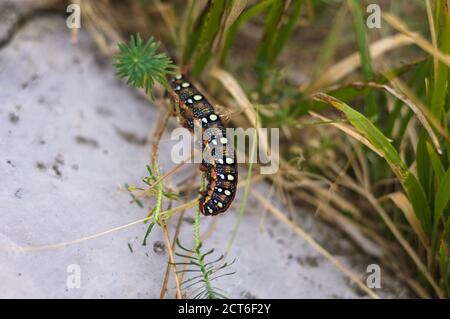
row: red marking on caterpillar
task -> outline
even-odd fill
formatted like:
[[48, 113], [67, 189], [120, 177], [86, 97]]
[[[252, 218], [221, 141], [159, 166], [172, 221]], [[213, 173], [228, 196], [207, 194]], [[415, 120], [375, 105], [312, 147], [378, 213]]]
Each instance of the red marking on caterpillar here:
[[202, 126], [202, 136], [205, 131], [208, 138], [202, 140], [202, 151], [217, 148], [217, 145], [223, 146], [223, 150], [222, 154], [216, 156], [212, 155], [212, 161], [205, 161], [200, 165], [200, 169], [205, 173], [207, 181], [207, 185], [205, 190], [201, 194], [199, 205], [201, 212], [205, 215], [215, 215], [225, 212], [231, 204], [235, 196], [237, 189], [238, 175], [235, 151], [228, 143], [232, 144], [232, 141], [228, 141], [226, 137], [226, 131], [220, 116], [215, 113], [213, 107], [206, 99], [190, 82], [185, 79], [183, 75], [178, 75], [168, 81], [172, 89], [170, 95], [174, 104], [175, 112], [179, 111], [182, 126], [193, 132], [194, 126], [194, 121], [197, 120]]

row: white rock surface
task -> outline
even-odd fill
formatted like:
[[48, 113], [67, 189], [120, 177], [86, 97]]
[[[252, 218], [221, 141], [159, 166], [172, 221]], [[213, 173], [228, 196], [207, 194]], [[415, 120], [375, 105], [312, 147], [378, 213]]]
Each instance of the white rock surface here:
[[[56, 16], [29, 20], [0, 51], [0, 297], [51, 298], [158, 298], [168, 258], [167, 252], [159, 247], [164, 241], [160, 230], [155, 227], [146, 246], [140, 245], [147, 227], [141, 224], [73, 245], [40, 251], [14, 252], [11, 247], [18, 246], [25, 247], [58, 243], [98, 233], [145, 217], [147, 212], [136, 205], [130, 205], [128, 193], [118, 192], [118, 185], [126, 183], [137, 185], [146, 172], [145, 166], [148, 162], [150, 145], [138, 142], [146, 137], [159, 116], [157, 109], [116, 78], [110, 61], [99, 54], [88, 35], [82, 31], [78, 45], [72, 45], [64, 19]], [[261, 209], [251, 197], [248, 212], [243, 219], [235, 242], [228, 259], [238, 258], [230, 270], [236, 270], [237, 274], [217, 280], [215, 285], [223, 289], [229, 298], [350, 298], [363, 297], [335, 267], [315, 252], [309, 245], [268, 215], [264, 223], [264, 231], [260, 231]], [[315, 238], [337, 255], [340, 260], [363, 278], [369, 260], [341, 235], [308, 213], [299, 211], [299, 223]], [[205, 249], [216, 248], [217, 253], [224, 252], [237, 216], [236, 208], [217, 218], [202, 218], [201, 230], [205, 231], [217, 219], [215, 229], [204, 245]], [[68, 289], [66, 282], [69, 275], [66, 268], [74, 263], [81, 268], [81, 288]], [[382, 277], [383, 288], [377, 292], [386, 297], [404, 295], [404, 288]], [[182, 225], [181, 239], [187, 245], [191, 243], [193, 210], [189, 210]], [[171, 166], [169, 146], [161, 148], [160, 159], [166, 172]], [[268, 193], [269, 186], [261, 183], [256, 186], [261, 193]], [[118, 132], [129, 132], [138, 139], [126, 139]], [[169, 297], [174, 297], [174, 283], [169, 283]], [[192, 173], [193, 165], [184, 172]]]

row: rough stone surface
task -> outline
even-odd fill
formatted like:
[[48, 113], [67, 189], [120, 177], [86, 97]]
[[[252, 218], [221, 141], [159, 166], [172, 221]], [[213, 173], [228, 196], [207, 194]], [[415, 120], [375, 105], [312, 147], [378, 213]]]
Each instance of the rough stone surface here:
[[[141, 245], [147, 226], [140, 224], [69, 246], [38, 251], [11, 251], [12, 247], [25, 247], [54, 244], [98, 233], [146, 217], [147, 211], [129, 203], [130, 196], [117, 188], [125, 183], [138, 184], [141, 177], [145, 176], [150, 146], [145, 140], [158, 119], [159, 111], [116, 78], [110, 60], [99, 59], [95, 46], [87, 34], [82, 31], [78, 45], [72, 45], [64, 19], [57, 17], [43, 17], [26, 22], [0, 51], [0, 297], [51, 298], [158, 298], [168, 258], [161, 231], [155, 227], [145, 247]], [[250, 196], [247, 212], [243, 219], [235, 242], [227, 258], [237, 260], [230, 268], [237, 274], [216, 280], [215, 285], [223, 289], [227, 297], [242, 298], [354, 298], [365, 297], [332, 265], [289, 229], [267, 214], [261, 226], [262, 208]], [[368, 260], [344, 237], [307, 212], [298, 211], [299, 223], [315, 238], [322, 243], [346, 265], [364, 279]], [[215, 222], [214, 229], [204, 244], [204, 249], [216, 248], [216, 256], [226, 250], [239, 210], [235, 207], [222, 216], [202, 219], [201, 228], [204, 232]], [[384, 297], [404, 296], [406, 289], [388, 277], [382, 277], [383, 289], [376, 291]], [[193, 210], [188, 210], [182, 223], [181, 239], [188, 247], [192, 242]], [[79, 265], [81, 272], [81, 288], [68, 289], [68, 265]], [[163, 170], [170, 170], [170, 142], [167, 133], [159, 154]], [[263, 194], [269, 193], [269, 186], [261, 182], [254, 187]], [[191, 165], [182, 170], [184, 176], [190, 175], [195, 168]], [[169, 297], [174, 297], [174, 284], [169, 282]], [[273, 203], [283, 209], [279, 200], [272, 198]], [[235, 201], [240, 199], [242, 190]]]

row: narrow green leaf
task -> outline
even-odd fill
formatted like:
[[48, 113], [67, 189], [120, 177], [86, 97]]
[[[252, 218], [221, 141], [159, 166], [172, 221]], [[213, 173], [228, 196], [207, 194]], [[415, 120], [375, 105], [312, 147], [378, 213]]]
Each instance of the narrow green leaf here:
[[202, 28], [197, 48], [193, 59], [192, 74], [195, 75], [199, 75], [203, 70], [206, 65], [210, 60], [212, 56], [213, 43], [219, 31], [221, 24], [221, 18], [226, 12], [226, 4], [224, 0], [210, 0], [206, 17], [204, 22]]
[[373, 76], [373, 72], [366, 31], [367, 29], [365, 21], [364, 16], [361, 9], [361, 2], [358, 0], [349, 0], [348, 2], [353, 14], [353, 20], [355, 29], [357, 43], [361, 59], [362, 72], [365, 80], [370, 80]]
[[273, 2], [278, 0], [265, 0], [258, 2], [244, 11], [236, 20], [230, 27], [225, 37], [224, 44], [221, 52], [220, 63], [223, 64], [225, 63], [228, 53], [238, 31], [242, 24], [246, 22], [255, 16], [259, 14], [268, 8]]
[[288, 19], [287, 23], [282, 26], [276, 36], [271, 52], [269, 59], [269, 67], [272, 67], [282, 50], [284, 48], [296, 25], [300, 16], [301, 10], [305, 0], [298, 0], [294, 2], [292, 12]]
[[[361, 8], [361, 2], [358, 0], [348, 0], [349, 6], [353, 14], [353, 21], [355, 33], [357, 44], [361, 59], [361, 65], [363, 77], [365, 81], [370, 81], [373, 77], [373, 70], [368, 41], [366, 22]], [[367, 104], [365, 112], [366, 116], [370, 118], [380, 113], [377, 110], [377, 106], [375, 102], [375, 94], [369, 90], [366, 94], [366, 102]]]
[[426, 142], [426, 146], [431, 163], [432, 166], [434, 171], [434, 175], [437, 181], [438, 186], [441, 182], [442, 177], [445, 173], [444, 167], [443, 166], [435, 150], [430, 142]]
[[450, 199], [450, 167], [443, 176], [441, 182], [438, 187], [435, 199], [434, 220], [435, 226], [436, 228], [444, 211], [447, 206]]
[[280, 1], [276, 1], [271, 5], [266, 18], [263, 37], [259, 44], [258, 48], [257, 61], [256, 67], [259, 75], [260, 82], [264, 79], [268, 68], [269, 68], [270, 55], [277, 35], [278, 29], [279, 24], [281, 19], [284, 7], [285, 1], [281, 0]]
[[146, 233], [144, 237], [142, 245], [145, 246], [147, 245], [147, 238], [150, 234], [155, 224], [154, 220], [149, 226], [147, 229]]
[[414, 209], [416, 216], [421, 222], [426, 232], [430, 233], [431, 229], [431, 222], [432, 218], [430, 208], [423, 189], [415, 177], [404, 163], [396, 150], [389, 141], [375, 125], [363, 115], [346, 104], [330, 96], [323, 93], [319, 93], [314, 97], [318, 100], [329, 104], [344, 113], [351, 124], [378, 149], [383, 153], [386, 161], [399, 179]]
[[[443, 114], [446, 97], [448, 93], [448, 83], [447, 83], [449, 72], [448, 66], [437, 60], [435, 79], [433, 87], [433, 92], [431, 98], [431, 114], [440, 122]], [[444, 53], [450, 53], [450, 21], [448, 12], [444, 1], [437, 0], [435, 4], [437, 10], [439, 10], [437, 13], [438, 17], [435, 19], [439, 49]]]
[[434, 195], [433, 188], [433, 171], [431, 165], [431, 163], [426, 146], [427, 141], [429, 141], [429, 137], [423, 128], [420, 133], [419, 139], [417, 144], [416, 155], [416, 164], [418, 179], [424, 189], [426, 196], [431, 199]]

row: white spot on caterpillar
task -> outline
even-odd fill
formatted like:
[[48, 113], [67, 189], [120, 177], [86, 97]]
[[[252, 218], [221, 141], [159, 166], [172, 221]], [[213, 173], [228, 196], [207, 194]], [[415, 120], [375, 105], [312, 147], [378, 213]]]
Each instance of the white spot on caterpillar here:
[[225, 195], [230, 196], [231, 194], [232, 193], [228, 190], [226, 190], [224, 191]]
[[225, 178], [224, 174], [220, 174], [220, 178], [222, 179], [226, 179]]
[[229, 174], [228, 176], [227, 174], [227, 178], [229, 181], [233, 181], [234, 180], [234, 176]]
[[220, 202], [218, 202], [217, 205], [219, 208], [223, 208], [223, 204]]
[[211, 121], [216, 121], [218, 119], [217, 115], [213, 114], [212, 113], [209, 117]]
[[179, 85], [174, 89], [177, 91], [179, 91], [181, 88]]
[[189, 104], [193, 104], [193, 100], [189, 98], [187, 101]]
[[221, 193], [223, 190], [222, 188], [218, 188], [217, 191]]
[[222, 144], [226, 144], [228, 142], [227, 138], [223, 137], [222, 138], [221, 136], [220, 141]]
[[181, 86], [184, 88], [186, 88], [190, 86], [190, 83], [186, 82], [183, 82]]
[[182, 78], [182, 75], [180, 74], [178, 74], [174, 77], [178, 80]]
[[193, 97], [195, 101], [198, 101], [202, 99], [202, 96], [197, 94], [198, 95], [194, 95]]
[[234, 160], [231, 158], [226, 158], [226, 163], [229, 164], [233, 164]]
[[207, 118], [202, 118], [202, 122], [207, 123], [208, 123], [208, 122]]

